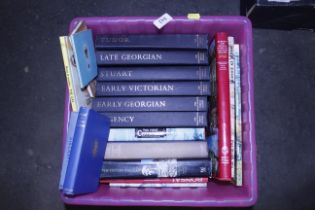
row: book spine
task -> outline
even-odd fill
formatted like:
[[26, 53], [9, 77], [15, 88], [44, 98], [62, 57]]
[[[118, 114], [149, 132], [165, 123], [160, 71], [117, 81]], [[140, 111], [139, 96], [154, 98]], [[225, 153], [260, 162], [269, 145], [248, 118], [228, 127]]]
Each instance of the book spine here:
[[158, 111], [207, 111], [207, 97], [104, 97], [102, 98], [93, 98], [92, 107], [95, 111], [102, 112], [136, 112], [153, 111], [151, 112]]
[[68, 53], [67, 47], [68, 37], [66, 36], [60, 36], [59, 39], [61, 47], [62, 54], [64, 65], [66, 77], [69, 94], [72, 110], [72, 111], [77, 112], [78, 110], [78, 106], [75, 99], [74, 87], [72, 81], [70, 70], [70, 65], [71, 65], [68, 59], [70, 57]]
[[98, 69], [98, 75], [97, 80], [100, 81], [172, 81], [181, 81], [185, 80], [187, 81], [206, 80], [210, 80], [210, 71], [209, 66], [164, 66], [166, 67], [160, 66], [158, 67], [154, 66], [149, 67], [112, 67], [102, 68], [102, 67]]
[[236, 136], [236, 186], [242, 186], [242, 134], [242, 118], [241, 97], [241, 87], [240, 66], [240, 54], [239, 45], [235, 43], [234, 47], [234, 51], [235, 69], [235, 110], [236, 122], [235, 126]]
[[154, 141], [159, 140], [163, 141], [174, 140], [196, 140], [196, 141], [205, 139], [205, 128], [143, 128], [111, 128], [109, 136], [108, 141]]
[[96, 87], [96, 96], [163, 96], [183, 96], [187, 95], [196, 96], [210, 95], [210, 86], [209, 82], [200, 81], [196, 82], [188, 82], [179, 81], [175, 82], [97, 82]]
[[208, 49], [208, 37], [206, 34], [194, 35], [185, 35], [181, 34], [171, 35], [109, 35], [102, 34], [96, 35], [95, 44], [95, 49], [102, 49], [106, 50], [111, 49]]
[[106, 184], [107, 183], [206, 183], [208, 182], [208, 178], [204, 177], [192, 177], [188, 178], [157, 178], [149, 179], [151, 178], [135, 179], [102, 179], [101, 178], [100, 183]]
[[230, 36], [228, 38], [228, 46], [229, 66], [229, 80], [230, 104], [230, 116], [231, 138], [230, 136], [231, 142], [231, 176], [233, 181], [235, 181], [235, 88], [235, 74], [234, 55], [234, 38]]
[[100, 178], [152, 178], [175, 177], [208, 177], [211, 171], [211, 165], [209, 159], [195, 160], [185, 160], [168, 159], [164, 160], [154, 160], [132, 161], [104, 161]]
[[201, 187], [207, 187], [207, 183], [109, 183], [109, 186], [112, 187], [124, 187], [122, 188], [130, 187], [143, 188], [147, 187], [152, 188], [152, 187], [159, 188], [170, 187], [175, 188], [173, 187], [179, 188], [186, 187], [190, 188]]
[[63, 158], [62, 167], [59, 185], [59, 189], [61, 190], [63, 189], [65, 177], [68, 166], [71, 149], [73, 141], [74, 131], [75, 133], [75, 128], [78, 117], [78, 113], [76, 112], [71, 112], [68, 127], [65, 145], [64, 144], [64, 149]]
[[208, 150], [206, 141], [182, 141], [184, 142], [176, 141], [177, 142], [171, 141], [166, 142], [164, 141], [158, 141], [154, 142], [108, 142], [104, 157], [105, 160], [119, 160], [156, 159], [163, 159], [174, 158], [179, 159], [204, 158], [208, 158]]
[[230, 107], [229, 84], [229, 79], [228, 56], [228, 45], [227, 34], [223, 32], [215, 34], [216, 72], [217, 86], [218, 112], [218, 136], [219, 140], [218, 144], [218, 155], [219, 159], [218, 166], [218, 174], [217, 179], [227, 181], [231, 181], [231, 143], [230, 139], [231, 135], [230, 124]]
[[111, 65], [207, 65], [209, 64], [207, 51], [198, 51], [192, 50], [186, 51], [180, 50], [164, 51], [160, 50], [132, 51], [119, 51], [108, 50], [104, 51], [96, 51], [96, 57], [97, 65], [104, 65], [102, 66]]
[[203, 127], [207, 126], [207, 112], [107, 112], [103, 114], [110, 118], [111, 122], [111, 128], [124, 128], [145, 127]]
[[83, 141], [85, 132], [85, 128], [87, 124], [88, 114], [88, 109], [83, 109], [81, 108], [79, 113], [78, 116], [77, 122], [75, 127], [75, 131], [73, 139], [73, 143], [71, 147], [71, 154], [69, 157], [68, 167], [66, 172], [63, 190], [63, 193], [71, 195], [74, 194], [74, 186], [76, 182], [77, 173], [79, 165], [80, 156], [80, 152], [82, 149]]

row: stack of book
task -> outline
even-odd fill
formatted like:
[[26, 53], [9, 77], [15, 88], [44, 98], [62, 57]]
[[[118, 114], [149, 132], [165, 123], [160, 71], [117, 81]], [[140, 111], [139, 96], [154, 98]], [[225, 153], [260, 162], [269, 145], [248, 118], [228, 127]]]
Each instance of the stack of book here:
[[[210, 94], [210, 76], [208, 35], [104, 35], [96, 35], [95, 44], [98, 73], [96, 87], [96, 96], [93, 100], [92, 108], [97, 111], [109, 117], [112, 122], [101, 175], [102, 181], [113, 186], [186, 186], [190, 187], [199, 186], [206, 186], [207, 177], [211, 176], [211, 163], [208, 157], [208, 149], [205, 130], [208, 126], [208, 98]], [[159, 178], [154, 180], [146, 178]]]

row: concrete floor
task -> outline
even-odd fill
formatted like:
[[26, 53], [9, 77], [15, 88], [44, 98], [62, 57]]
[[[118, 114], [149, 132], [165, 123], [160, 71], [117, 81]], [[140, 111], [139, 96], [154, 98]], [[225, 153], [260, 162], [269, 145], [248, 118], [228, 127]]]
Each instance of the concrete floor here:
[[[58, 37], [67, 33], [68, 25], [72, 18], [79, 16], [158, 16], [166, 12], [172, 15], [185, 15], [190, 12], [198, 12], [202, 15], [239, 15], [239, 1], [200, 0], [196, 1], [146, 1], [124, 0], [106, 1], [79, 1], [75, 2], [65, 1], [15, 1], [3, 0], [0, 4], [0, 37], [1, 57], [0, 86], [2, 91], [0, 95], [0, 105], [2, 113], [0, 117], [0, 197], [0, 209], [8, 210], [37, 209], [102, 209], [89, 207], [65, 207], [59, 198], [57, 186], [59, 178], [61, 155], [61, 141], [63, 121], [64, 90], [66, 84]], [[257, 157], [259, 192], [258, 202], [253, 209], [313, 209], [315, 204], [313, 192], [315, 186], [315, 93], [315, 34], [307, 31], [283, 31], [254, 29], [254, 54]], [[184, 208], [168, 208], [163, 209], [182, 209]], [[114, 209], [112, 206], [105, 209]], [[140, 209], [153, 209], [143, 207]]]

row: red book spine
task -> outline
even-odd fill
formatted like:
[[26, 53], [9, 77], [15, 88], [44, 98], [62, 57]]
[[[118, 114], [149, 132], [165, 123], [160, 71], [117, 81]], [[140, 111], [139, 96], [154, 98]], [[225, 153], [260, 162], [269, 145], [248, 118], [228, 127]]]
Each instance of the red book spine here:
[[229, 83], [228, 52], [228, 37], [227, 33], [221, 32], [215, 35], [215, 43], [216, 65], [217, 86], [218, 118], [218, 166], [218, 172], [217, 179], [225, 181], [231, 181], [231, 146], [230, 112], [230, 102]]
[[146, 179], [102, 179], [101, 178], [100, 183], [104, 184], [109, 183], [206, 183], [208, 182], [208, 178], [202, 177], [198, 178], [164, 178]]

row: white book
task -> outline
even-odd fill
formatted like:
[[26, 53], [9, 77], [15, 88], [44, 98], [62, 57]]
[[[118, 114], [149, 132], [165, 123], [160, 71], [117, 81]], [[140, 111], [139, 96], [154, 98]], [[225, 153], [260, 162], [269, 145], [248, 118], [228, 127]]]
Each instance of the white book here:
[[230, 107], [230, 113], [231, 141], [231, 173], [233, 181], [235, 178], [235, 73], [234, 54], [234, 38], [230, 36], [228, 38], [228, 52], [229, 60], [228, 58], [229, 66], [229, 77]]
[[241, 84], [240, 63], [240, 52], [239, 45], [235, 43], [234, 47], [234, 51], [235, 71], [235, 117], [236, 125], [235, 123], [236, 139], [236, 148], [235, 152], [236, 162], [236, 177], [235, 182], [236, 180], [236, 186], [242, 186], [242, 173], [243, 175], [242, 168], [242, 121], [241, 94]]
[[208, 158], [208, 147], [206, 141], [176, 141], [178, 142], [170, 141], [161, 141], [159, 142], [108, 142], [107, 145], [104, 158], [106, 160], [119, 160], [142, 159], [159, 159], [172, 158], [176, 159], [195, 158]]
[[207, 183], [109, 183], [109, 186], [112, 187], [154, 187], [158, 188], [165, 187], [191, 187], [189, 188], [196, 187], [207, 187]]

